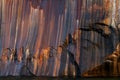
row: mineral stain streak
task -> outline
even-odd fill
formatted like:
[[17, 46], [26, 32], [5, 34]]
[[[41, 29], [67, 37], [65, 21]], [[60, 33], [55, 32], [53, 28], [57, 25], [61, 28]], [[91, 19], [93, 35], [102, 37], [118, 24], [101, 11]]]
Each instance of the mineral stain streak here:
[[[119, 22], [119, 18], [120, 0], [0, 0], [0, 76], [43, 76], [82, 76], [86, 72], [105, 62], [106, 55], [109, 58], [108, 63], [108, 67], [112, 62], [116, 68], [116, 64], [120, 61], [115, 59], [114, 57], [114, 61], [111, 60], [113, 56], [112, 54], [115, 50], [116, 46], [119, 44], [120, 40]], [[112, 73], [118, 75], [114, 67]], [[100, 71], [104, 74], [105, 70], [104, 69]], [[91, 75], [89, 72], [87, 75]], [[90, 27], [89, 25], [93, 23]], [[108, 55], [112, 55], [112, 57], [110, 56]], [[112, 67], [110, 66], [110, 70]]]

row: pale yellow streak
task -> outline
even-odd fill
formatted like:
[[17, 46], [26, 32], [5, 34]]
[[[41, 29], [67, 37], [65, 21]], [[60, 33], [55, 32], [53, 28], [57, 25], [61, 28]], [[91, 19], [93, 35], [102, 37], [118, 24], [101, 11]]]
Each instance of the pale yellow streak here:
[[41, 44], [42, 37], [44, 28], [44, 25], [45, 19], [43, 10], [41, 8], [40, 13], [40, 18], [39, 29], [39, 33], [38, 31], [39, 36], [37, 38], [36, 45], [36, 49], [40, 48]]

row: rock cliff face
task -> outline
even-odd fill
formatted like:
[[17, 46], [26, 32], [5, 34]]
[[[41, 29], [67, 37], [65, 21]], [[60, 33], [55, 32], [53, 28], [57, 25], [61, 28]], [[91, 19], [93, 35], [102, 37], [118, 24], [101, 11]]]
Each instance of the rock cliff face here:
[[[10, 75], [17, 76], [21, 75], [44, 76], [81, 76], [82, 73], [104, 62], [104, 57], [112, 53], [115, 49], [115, 48], [119, 41], [119, 29], [116, 30], [116, 25], [118, 25], [119, 21], [119, 14], [120, 4], [119, 0], [0, 0], [0, 58], [0, 76], [6, 76]], [[97, 32], [93, 30], [89, 31], [81, 30], [83, 28], [88, 28], [93, 23], [98, 23], [96, 22], [104, 23], [112, 26], [112, 30], [102, 25], [93, 25], [91, 26], [102, 30], [105, 35], [109, 35], [111, 37], [105, 38]]]
[[115, 51], [110, 55], [105, 58], [103, 63], [100, 65], [99, 65], [94, 68], [89, 70], [83, 74], [81, 75], [84, 76], [88, 77], [99, 76], [105, 77], [108, 76], [106, 77], [111, 76], [113, 77], [114, 75], [114, 77], [116, 76], [120, 76], [120, 44], [118, 44], [117, 47], [116, 51]]

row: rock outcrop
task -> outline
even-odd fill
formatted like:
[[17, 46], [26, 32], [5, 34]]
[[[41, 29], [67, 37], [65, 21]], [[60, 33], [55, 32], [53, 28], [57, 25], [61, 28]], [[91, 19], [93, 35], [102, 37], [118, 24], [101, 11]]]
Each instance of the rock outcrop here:
[[91, 69], [81, 75], [84, 77], [98, 77], [96, 76], [103, 77], [108, 77], [112, 76], [110, 77], [120, 76], [120, 44], [118, 44], [115, 51], [110, 55], [105, 58], [104, 62], [100, 65], [95, 67], [96, 68]]

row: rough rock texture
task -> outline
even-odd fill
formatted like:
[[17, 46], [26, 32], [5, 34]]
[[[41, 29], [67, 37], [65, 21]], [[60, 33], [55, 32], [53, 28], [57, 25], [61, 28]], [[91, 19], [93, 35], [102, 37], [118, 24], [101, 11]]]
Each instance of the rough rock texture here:
[[[10, 75], [17, 76], [21, 75], [44, 76], [72, 76], [76, 75], [79, 76], [83, 73], [92, 68], [104, 62], [104, 57], [114, 52], [115, 48], [119, 41], [119, 31], [116, 30], [115, 24], [118, 24], [120, 19], [119, 18], [120, 4], [119, 0], [0, 0], [0, 58], [0, 76], [5, 76]], [[79, 28], [89, 28], [90, 24], [96, 22], [100, 22], [104, 23], [108, 25], [112, 25], [112, 29], [116, 32], [112, 32], [108, 27], [102, 27], [103, 34], [111, 36], [108, 38], [104, 38], [98, 33], [94, 31], [88, 31], [88, 32], [80, 30]], [[93, 25], [97, 28], [101, 27], [101, 25]]]
[[119, 46], [119, 50], [113, 51], [115, 52], [105, 58], [104, 62], [100, 65], [96, 66], [95, 68], [91, 69], [86, 72], [83, 73], [82, 76], [87, 77], [95, 77], [99, 76], [104, 77], [108, 77], [112, 76], [110, 77], [120, 76], [120, 48]]

